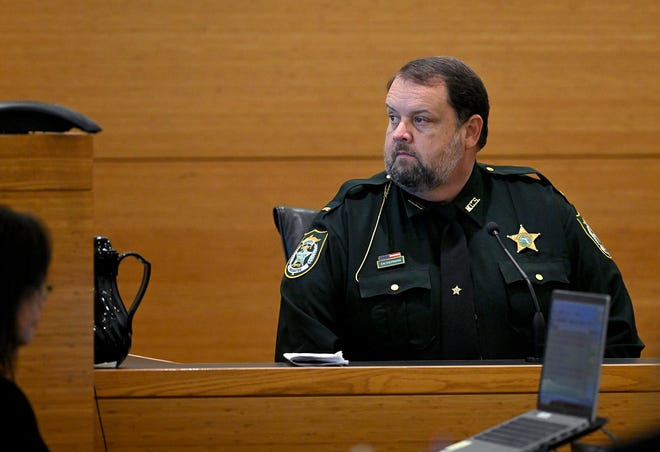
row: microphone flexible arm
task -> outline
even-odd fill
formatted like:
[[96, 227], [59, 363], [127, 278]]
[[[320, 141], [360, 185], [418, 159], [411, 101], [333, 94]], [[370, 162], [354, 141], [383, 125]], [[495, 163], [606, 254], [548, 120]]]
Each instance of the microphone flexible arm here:
[[499, 226], [494, 222], [490, 222], [486, 225], [486, 229], [489, 234], [495, 237], [499, 244], [524, 280], [527, 285], [533, 301], [535, 309], [535, 313], [533, 317], [533, 333], [534, 351], [535, 355], [534, 360], [541, 361], [543, 353], [543, 343], [545, 335], [545, 330], [546, 326], [544, 317], [530, 279], [503, 243], [499, 235]]

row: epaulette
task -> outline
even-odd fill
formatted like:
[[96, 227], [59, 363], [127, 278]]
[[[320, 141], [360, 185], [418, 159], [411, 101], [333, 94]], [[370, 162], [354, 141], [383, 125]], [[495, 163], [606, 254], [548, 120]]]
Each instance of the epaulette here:
[[549, 185], [553, 184], [544, 175], [534, 168], [521, 166], [499, 166], [480, 163], [476, 164], [486, 173], [504, 176], [525, 176], [534, 175], [541, 181]]
[[521, 166], [499, 166], [477, 163], [483, 172], [500, 176], [516, 176], [521, 177], [526, 176], [544, 185], [549, 186], [566, 200], [566, 202], [570, 202], [566, 197], [550, 180], [537, 170], [533, 168]]
[[390, 180], [386, 172], [384, 171], [366, 179], [352, 179], [344, 182], [335, 196], [321, 211], [328, 212], [342, 204], [346, 198], [353, 197], [370, 189], [387, 184]]

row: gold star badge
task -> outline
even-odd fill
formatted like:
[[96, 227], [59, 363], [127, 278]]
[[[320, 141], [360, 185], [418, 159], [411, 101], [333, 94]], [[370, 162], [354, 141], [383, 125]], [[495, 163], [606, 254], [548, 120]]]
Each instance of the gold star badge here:
[[539, 233], [529, 233], [521, 224], [519, 229], [518, 234], [512, 235], [507, 235], [508, 238], [516, 242], [517, 246], [517, 253], [519, 253], [524, 249], [528, 248], [538, 252], [534, 242], [541, 234]]
[[457, 284], [456, 286], [452, 288], [452, 295], [460, 295], [460, 293], [462, 289]]

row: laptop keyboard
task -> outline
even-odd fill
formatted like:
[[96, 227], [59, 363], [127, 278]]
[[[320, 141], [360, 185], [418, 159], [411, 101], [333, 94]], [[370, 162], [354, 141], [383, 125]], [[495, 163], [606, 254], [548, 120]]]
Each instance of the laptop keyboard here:
[[531, 444], [542, 439], [567, 428], [566, 425], [525, 417], [513, 419], [513, 420], [489, 431], [476, 435], [476, 439], [487, 441], [498, 444], [515, 447], [519, 447]]

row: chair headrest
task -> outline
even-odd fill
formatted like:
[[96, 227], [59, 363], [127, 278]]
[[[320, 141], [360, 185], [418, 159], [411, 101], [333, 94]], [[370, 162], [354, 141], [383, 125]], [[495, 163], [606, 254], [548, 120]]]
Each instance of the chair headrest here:
[[295, 249], [304, 234], [308, 229], [314, 218], [319, 212], [318, 210], [287, 206], [276, 206], [273, 210], [273, 214], [275, 225], [281, 237], [285, 258], [288, 259]]

